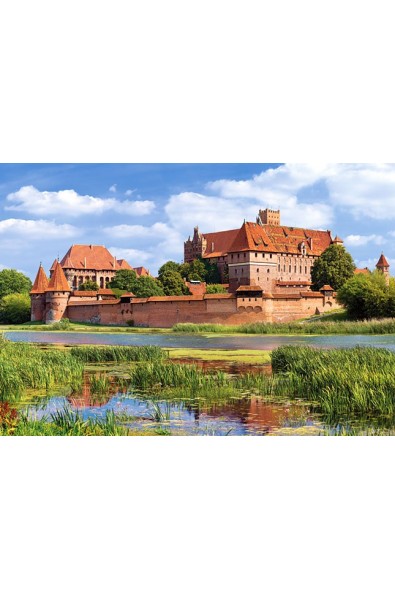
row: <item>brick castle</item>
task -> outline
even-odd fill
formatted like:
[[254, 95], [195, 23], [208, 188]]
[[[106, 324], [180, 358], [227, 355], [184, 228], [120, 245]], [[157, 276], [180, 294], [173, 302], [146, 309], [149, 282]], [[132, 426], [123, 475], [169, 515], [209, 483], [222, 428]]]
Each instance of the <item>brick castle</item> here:
[[[338, 237], [333, 238], [331, 232], [284, 226], [280, 224], [280, 211], [266, 209], [260, 211], [256, 222], [244, 222], [239, 229], [203, 234], [195, 227], [193, 236], [184, 243], [184, 262], [201, 257], [217, 264], [223, 282], [229, 282], [228, 294], [205, 294], [202, 286], [196, 289], [192, 296], [172, 296], [137, 298], [129, 293], [118, 299], [106, 286], [120, 269], [133, 269], [124, 259], [115, 259], [104, 246], [73, 245], [61, 261], [55, 260], [50, 270], [50, 280], [41, 265], [31, 291], [32, 306], [31, 320], [52, 323], [66, 317], [72, 321], [108, 324], [133, 324], [137, 326], [169, 327], [180, 322], [237, 324], [261, 321], [274, 322], [289, 321], [325, 312], [337, 307], [336, 295], [330, 286], [324, 286], [318, 293], [311, 290], [311, 269], [316, 259], [332, 244], [343, 244]], [[100, 286], [98, 291], [78, 291], [79, 284], [89, 280], [94, 281]], [[389, 264], [382, 254], [377, 266], [389, 278]], [[137, 275], [150, 275], [144, 267], [134, 268]]]

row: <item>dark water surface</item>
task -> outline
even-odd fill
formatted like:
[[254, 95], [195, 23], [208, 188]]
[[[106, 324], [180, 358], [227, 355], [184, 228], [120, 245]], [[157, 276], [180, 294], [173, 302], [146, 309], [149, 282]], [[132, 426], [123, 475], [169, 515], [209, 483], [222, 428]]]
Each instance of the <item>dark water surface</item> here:
[[126, 334], [59, 332], [25, 331], [6, 331], [4, 334], [7, 339], [13, 341], [60, 344], [65, 345], [95, 344], [102, 345], [129, 345], [134, 346], [153, 345], [168, 348], [226, 349], [265, 350], [272, 350], [281, 345], [308, 345], [319, 348], [346, 348], [356, 346], [370, 346], [388, 349], [395, 352], [395, 335], [341, 335], [319, 336], [284, 336], [262, 335], [216, 335], [152, 334], [130, 333]]

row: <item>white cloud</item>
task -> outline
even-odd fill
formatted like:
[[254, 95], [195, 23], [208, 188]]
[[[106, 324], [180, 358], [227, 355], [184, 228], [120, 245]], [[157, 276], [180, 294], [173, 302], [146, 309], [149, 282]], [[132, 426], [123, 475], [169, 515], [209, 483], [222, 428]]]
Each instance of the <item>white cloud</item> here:
[[383, 236], [374, 234], [370, 235], [362, 235], [352, 234], [345, 237], [344, 241], [346, 246], [356, 247], [361, 246], [367, 245], [372, 243], [377, 245], [381, 245], [385, 243], [385, 239]]
[[137, 190], [135, 189], [128, 189], [125, 193], [126, 196], [130, 196]]
[[52, 221], [42, 220], [9, 219], [0, 221], [0, 234], [2, 237], [17, 238], [23, 241], [30, 239], [37, 239], [41, 240], [65, 238], [73, 238], [82, 233], [80, 229], [68, 224], [57, 224]]
[[139, 266], [143, 266], [141, 265], [152, 257], [151, 253], [146, 251], [133, 248], [108, 247], [110, 253], [118, 259], [123, 259], [127, 260], [132, 267]]
[[117, 185], [116, 184], [112, 184], [114, 185], [110, 186], [109, 191], [113, 193], [116, 193], [117, 189]]
[[149, 200], [139, 201], [120, 201], [113, 198], [104, 199], [86, 195], [82, 196], [73, 190], [63, 190], [52, 192], [44, 191], [40, 191], [33, 186], [23, 186], [16, 192], [8, 194], [7, 199], [8, 205], [4, 209], [45, 216], [52, 215], [62, 215], [67, 214], [69, 218], [83, 215], [94, 214], [101, 214], [107, 211], [113, 211], [120, 214], [135, 216], [143, 216], [151, 213], [155, 206], [154, 202]]
[[285, 202], [274, 201], [250, 200], [235, 198], [231, 200], [218, 196], [210, 196], [188, 192], [171, 196], [165, 209], [172, 226], [187, 235], [192, 234], [194, 226], [198, 225], [201, 231], [208, 232], [239, 228], [245, 219], [254, 222], [260, 209], [267, 207], [274, 208], [281, 207], [281, 222], [293, 226], [302, 226], [312, 228], [327, 228], [333, 220], [333, 212], [330, 206], [322, 203], [310, 204], [298, 203], [296, 197], [288, 196]]
[[[377, 255], [377, 256], [373, 258], [355, 260], [355, 261], [357, 268], [363, 268], [367, 267], [369, 270], [374, 271], [375, 269], [381, 253], [379, 251]], [[391, 264], [395, 266], [395, 258], [391, 258], [387, 256], [386, 256], [391, 268]]]

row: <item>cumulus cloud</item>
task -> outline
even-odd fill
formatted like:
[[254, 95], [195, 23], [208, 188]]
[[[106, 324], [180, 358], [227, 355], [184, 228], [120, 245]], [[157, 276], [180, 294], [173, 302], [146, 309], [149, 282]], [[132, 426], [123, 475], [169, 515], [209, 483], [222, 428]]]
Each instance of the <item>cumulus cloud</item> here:
[[118, 259], [124, 259], [128, 261], [131, 266], [140, 266], [146, 261], [152, 258], [152, 253], [143, 250], [132, 248], [110, 247], [108, 249], [110, 253]]
[[287, 198], [285, 203], [239, 198], [228, 199], [220, 196], [210, 196], [189, 192], [185, 192], [180, 194], [171, 196], [165, 209], [171, 224], [174, 228], [191, 234], [194, 226], [199, 225], [200, 230], [206, 232], [226, 230], [240, 227], [245, 219], [254, 222], [260, 209], [267, 207], [274, 208], [281, 207], [281, 219], [282, 223], [294, 226], [301, 226], [311, 228], [324, 228], [329, 226], [333, 219], [333, 212], [331, 207], [323, 203], [307, 204], [298, 202], [295, 196]]
[[9, 219], [0, 221], [0, 236], [16, 238], [23, 240], [32, 239], [46, 240], [49, 239], [70, 238], [74, 238], [81, 233], [81, 229], [68, 224], [57, 224], [52, 221], [42, 220]]
[[115, 184], [114, 184], [110, 186], [109, 191], [113, 193], [116, 193], [117, 189], [117, 185]]
[[111, 198], [104, 199], [88, 195], [79, 195], [75, 190], [45, 191], [41, 191], [32, 186], [23, 186], [18, 191], [8, 194], [6, 199], [8, 204], [4, 209], [22, 212], [26, 212], [30, 214], [46, 216], [51, 215], [61, 215], [66, 214], [70, 217], [78, 217], [83, 215], [96, 214], [102, 214], [107, 211], [133, 216], [141, 216], [150, 214], [153, 210], [155, 206], [154, 202], [149, 200], [137, 201], [131, 201], [127, 200], [121, 201]]
[[137, 190], [135, 189], [128, 189], [125, 193], [126, 196], [130, 196]]
[[344, 240], [346, 246], [356, 247], [361, 246], [367, 245], [372, 243], [377, 245], [381, 245], [385, 243], [385, 239], [383, 236], [374, 234], [370, 235], [363, 235], [351, 234], [346, 236]]

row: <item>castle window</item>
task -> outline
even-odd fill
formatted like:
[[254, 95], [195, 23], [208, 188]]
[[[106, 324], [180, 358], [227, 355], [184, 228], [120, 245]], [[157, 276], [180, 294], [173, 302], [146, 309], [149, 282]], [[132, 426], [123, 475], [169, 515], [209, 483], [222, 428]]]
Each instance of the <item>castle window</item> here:
[[240, 254], [237, 254], [237, 258], [240, 258]]
[[305, 274], [307, 274], [307, 266], [305, 266]]
[[244, 258], [246, 258], [246, 253], [244, 253]]
[[259, 268], [258, 269], [257, 267], [256, 272], [259, 273]]
[[267, 273], [270, 273], [270, 269], [267, 269]]
[[244, 271], [243, 267], [241, 270], [242, 274]]
[[235, 269], [235, 274], [237, 274], [237, 269]]
[[291, 272], [292, 267], [290, 263], [289, 267], [289, 271], [291, 274]]
[[258, 253], [255, 253], [255, 257], [259, 256], [258, 255]]
[[282, 270], [281, 269], [281, 267], [279, 263], [278, 265], [278, 271]]
[[272, 260], [272, 254], [271, 252], [270, 257]]

